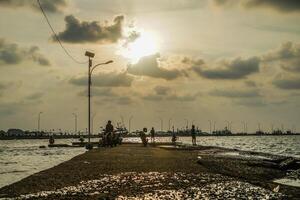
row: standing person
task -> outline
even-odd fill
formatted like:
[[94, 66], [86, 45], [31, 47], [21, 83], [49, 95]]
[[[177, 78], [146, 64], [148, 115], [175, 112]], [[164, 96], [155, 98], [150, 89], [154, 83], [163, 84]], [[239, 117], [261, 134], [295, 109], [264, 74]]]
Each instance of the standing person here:
[[192, 140], [192, 144], [195, 145], [196, 145], [196, 132], [195, 127], [193, 124], [191, 130]]
[[151, 136], [151, 142], [154, 143], [155, 141], [155, 131], [153, 126], [150, 132]]
[[111, 146], [112, 148], [113, 144], [113, 134], [114, 128], [111, 122], [111, 120], [109, 120], [106, 126], [105, 131], [107, 145]]

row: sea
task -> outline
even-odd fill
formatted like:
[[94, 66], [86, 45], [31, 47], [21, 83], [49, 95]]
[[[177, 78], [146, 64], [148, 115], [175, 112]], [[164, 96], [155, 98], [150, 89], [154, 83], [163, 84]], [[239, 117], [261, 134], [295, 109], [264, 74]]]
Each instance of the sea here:
[[[38, 148], [43, 145], [48, 146], [48, 139], [35, 139], [33, 140], [0, 140], [0, 188], [18, 181], [37, 172], [50, 168], [70, 159], [85, 152], [85, 148]], [[197, 137], [197, 144], [207, 146], [215, 146], [235, 149], [259, 152], [269, 153], [277, 155], [291, 156], [296, 158], [300, 158], [300, 135], [289, 135], [285, 136], [209, 136]], [[58, 139], [54, 142], [58, 144], [71, 144], [71, 142], [79, 141], [77, 139]], [[187, 144], [191, 144], [191, 137], [179, 137], [177, 141]], [[166, 142], [171, 142], [171, 137], [160, 137], [155, 140], [157, 141]], [[124, 141], [140, 142], [140, 138], [124, 138]]]

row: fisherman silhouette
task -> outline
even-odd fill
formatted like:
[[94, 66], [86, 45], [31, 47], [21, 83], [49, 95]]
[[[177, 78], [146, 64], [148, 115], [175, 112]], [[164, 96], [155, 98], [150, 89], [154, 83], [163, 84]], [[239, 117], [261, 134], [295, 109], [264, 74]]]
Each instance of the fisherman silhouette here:
[[113, 145], [113, 134], [114, 128], [111, 122], [111, 120], [109, 120], [106, 126], [105, 130], [105, 134], [104, 139], [105, 137], [105, 142], [104, 144], [112, 147]]
[[153, 126], [150, 132], [151, 136], [151, 142], [154, 143], [155, 141], [155, 131]]
[[192, 140], [192, 144], [195, 145], [196, 145], [196, 132], [195, 127], [193, 124], [191, 130]]

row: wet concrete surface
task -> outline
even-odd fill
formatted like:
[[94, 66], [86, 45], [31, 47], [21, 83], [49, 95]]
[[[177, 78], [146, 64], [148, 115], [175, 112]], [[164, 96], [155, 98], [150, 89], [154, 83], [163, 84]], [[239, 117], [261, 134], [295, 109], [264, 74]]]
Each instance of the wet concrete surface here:
[[[300, 189], [295, 187], [280, 185], [279, 191], [273, 189], [279, 185], [273, 182], [274, 179], [284, 177], [287, 172], [279, 169], [263, 165], [259, 165], [260, 160], [229, 157], [225, 155], [213, 153], [211, 152], [225, 152], [224, 149], [212, 147], [198, 147], [198, 149], [192, 151], [186, 150], [171, 150], [155, 147], [143, 147], [140, 145], [128, 145], [119, 146], [115, 148], [103, 148], [95, 149], [52, 168], [35, 174], [24, 179], [14, 184], [1, 188], [0, 193], [1, 197], [7, 197], [23, 199], [208, 199], [226, 199], [230, 198], [241, 199], [297, 199], [300, 195]], [[257, 165], [253, 165], [253, 161], [257, 162]]]

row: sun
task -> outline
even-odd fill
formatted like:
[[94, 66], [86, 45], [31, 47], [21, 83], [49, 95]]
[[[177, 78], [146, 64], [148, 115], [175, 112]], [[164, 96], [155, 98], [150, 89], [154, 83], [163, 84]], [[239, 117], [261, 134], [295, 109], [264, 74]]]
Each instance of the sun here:
[[152, 55], [159, 52], [158, 43], [159, 43], [157, 38], [153, 33], [147, 32], [141, 32], [138, 38], [133, 41], [121, 46], [119, 51], [121, 55], [127, 59], [128, 59], [131, 64], [135, 64], [143, 57], [147, 56]]

